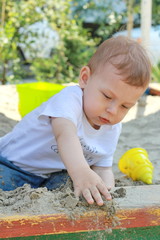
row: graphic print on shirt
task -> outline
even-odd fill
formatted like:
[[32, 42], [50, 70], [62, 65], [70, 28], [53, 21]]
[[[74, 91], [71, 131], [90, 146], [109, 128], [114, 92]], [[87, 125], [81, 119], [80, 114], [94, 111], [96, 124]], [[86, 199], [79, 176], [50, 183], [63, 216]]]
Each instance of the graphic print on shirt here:
[[87, 162], [89, 163], [93, 162], [95, 155], [99, 153], [98, 152], [95, 146], [93, 146], [86, 144], [85, 140], [83, 140], [85, 139], [81, 137], [80, 140], [79, 138], [82, 147], [84, 156]]
[[[87, 162], [89, 163], [93, 162], [94, 158], [95, 155], [99, 153], [98, 152], [95, 146], [93, 146], [86, 144], [86, 143], [83, 138], [78, 139], [80, 140], [80, 144], [81, 144], [84, 156]], [[56, 145], [52, 145], [51, 148], [53, 151], [55, 153], [59, 154], [58, 146]]]
[[59, 154], [58, 147], [57, 145], [51, 145], [51, 150], [53, 150], [53, 152]]

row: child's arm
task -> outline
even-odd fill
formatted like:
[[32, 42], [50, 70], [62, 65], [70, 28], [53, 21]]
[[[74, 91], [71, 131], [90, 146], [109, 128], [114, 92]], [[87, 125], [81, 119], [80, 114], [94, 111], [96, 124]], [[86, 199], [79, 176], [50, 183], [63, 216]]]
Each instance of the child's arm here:
[[109, 189], [113, 188], [115, 185], [114, 175], [112, 169], [112, 167], [104, 167], [92, 166], [92, 170], [94, 171], [100, 176], [107, 187]]
[[102, 194], [107, 200], [111, 200], [111, 196], [105, 184], [99, 176], [89, 166], [84, 157], [81, 145], [77, 136], [77, 130], [74, 124], [70, 121], [66, 119], [62, 118], [52, 118], [52, 124], [53, 130], [58, 146], [59, 153], [62, 160], [67, 169], [68, 173], [73, 181], [74, 190], [76, 197], [82, 194], [89, 204], [92, 204], [95, 200], [98, 205], [103, 205], [103, 201], [101, 195]]

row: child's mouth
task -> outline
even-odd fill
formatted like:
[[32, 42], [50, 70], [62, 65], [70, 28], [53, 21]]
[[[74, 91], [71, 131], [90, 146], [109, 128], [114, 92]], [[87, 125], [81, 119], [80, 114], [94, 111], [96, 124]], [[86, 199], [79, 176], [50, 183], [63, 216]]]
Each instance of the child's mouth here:
[[104, 124], [110, 124], [110, 121], [109, 120], [105, 118], [99, 117], [100, 121]]

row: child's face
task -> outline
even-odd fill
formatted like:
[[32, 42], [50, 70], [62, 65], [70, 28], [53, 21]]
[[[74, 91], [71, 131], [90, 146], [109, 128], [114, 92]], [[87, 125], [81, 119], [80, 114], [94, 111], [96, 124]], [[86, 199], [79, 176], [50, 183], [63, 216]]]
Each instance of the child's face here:
[[106, 66], [97, 72], [91, 74], [90, 70], [88, 66], [83, 67], [81, 70], [79, 83], [81, 88], [83, 89], [83, 101], [84, 111], [87, 118], [89, 122], [95, 129], [99, 129], [103, 125], [107, 124], [108, 125], [113, 125], [119, 122], [124, 118], [127, 113], [136, 103], [140, 96], [144, 93], [145, 89], [144, 87], [138, 87], [132, 86], [124, 82], [125, 77], [121, 75], [117, 75], [118, 71], [114, 66], [110, 64], [106, 64]]

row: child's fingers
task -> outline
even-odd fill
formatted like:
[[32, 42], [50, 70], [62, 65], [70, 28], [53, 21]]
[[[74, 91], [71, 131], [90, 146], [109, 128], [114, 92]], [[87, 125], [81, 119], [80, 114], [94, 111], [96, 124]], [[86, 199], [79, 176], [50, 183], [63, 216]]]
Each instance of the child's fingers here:
[[79, 197], [81, 194], [81, 190], [79, 188], [75, 188], [74, 186], [74, 193], [75, 197]]
[[100, 185], [99, 184], [98, 188], [94, 186], [93, 185], [90, 189], [86, 189], [81, 192], [79, 188], [76, 188], [74, 191], [75, 196], [78, 197], [81, 195], [83, 195], [83, 196], [89, 204], [93, 204], [95, 200], [98, 205], [101, 206], [103, 205], [103, 201], [101, 195], [102, 194], [107, 200], [111, 200], [112, 199], [110, 194], [107, 189], [106, 186]]
[[89, 204], [93, 204], [94, 202], [94, 200], [89, 189], [85, 189], [85, 191], [84, 189], [82, 193], [83, 195], [83, 196]]
[[82, 191], [78, 188], [77, 187], [74, 191], [75, 197], [79, 197], [80, 195], [84, 195], [83, 196], [89, 204], [93, 204], [94, 203], [94, 199], [93, 199], [91, 194], [89, 190], [90, 189], [86, 189]]
[[98, 189], [101, 193], [106, 199], [107, 200], [111, 200], [112, 199], [111, 195], [108, 190], [109, 190], [109, 188], [107, 189], [108, 188], [104, 185], [100, 184], [96, 187], [98, 187]]
[[86, 200], [89, 204], [93, 204], [94, 203], [94, 199], [98, 205], [101, 206], [103, 205], [103, 201], [100, 193], [98, 189], [96, 188], [98, 187], [93, 186], [89, 189], [85, 189], [83, 192], [83, 195]]
[[75, 189], [74, 193], [76, 197], [79, 197], [80, 195], [84, 195], [83, 196], [89, 204], [93, 204], [94, 202], [94, 198], [96, 202], [99, 205], [103, 205], [103, 201], [99, 192], [97, 188], [95, 186], [95, 190], [94, 187], [92, 187], [92, 190], [86, 189], [81, 192], [79, 189]]
[[94, 199], [99, 206], [102, 206], [103, 205], [103, 201], [100, 193], [98, 189], [96, 188], [98, 187], [92, 186], [90, 189], [92, 195]]

